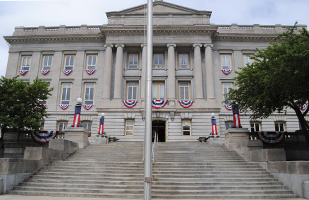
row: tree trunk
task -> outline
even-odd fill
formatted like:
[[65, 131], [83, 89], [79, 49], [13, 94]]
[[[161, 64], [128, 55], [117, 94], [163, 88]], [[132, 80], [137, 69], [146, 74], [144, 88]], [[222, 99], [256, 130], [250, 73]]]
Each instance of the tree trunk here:
[[294, 111], [295, 111], [299, 121], [300, 125], [302, 129], [302, 131], [305, 137], [307, 143], [309, 146], [309, 126], [305, 118], [305, 117], [307, 113], [308, 112], [302, 113], [299, 109], [299, 108], [294, 109], [293, 107]]

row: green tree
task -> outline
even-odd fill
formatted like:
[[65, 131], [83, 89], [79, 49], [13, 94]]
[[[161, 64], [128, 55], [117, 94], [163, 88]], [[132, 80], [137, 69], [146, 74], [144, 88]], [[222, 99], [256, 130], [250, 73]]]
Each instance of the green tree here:
[[281, 111], [282, 109], [290, 108], [294, 110], [297, 116], [308, 143], [309, 141], [309, 127], [305, 117], [309, 111], [309, 107], [305, 112], [300, 111], [300, 106], [309, 103], [309, 33], [305, 28], [296, 32], [294, 28], [284, 33], [277, 36], [265, 50], [257, 50], [257, 53], [252, 57], [256, 62], [243, 68], [237, 73], [236, 82], [237, 89], [232, 89], [226, 102], [230, 100], [237, 104], [242, 112], [252, 111], [251, 118], [255, 119], [260, 118], [267, 118], [272, 113], [277, 110]]
[[53, 90], [49, 88], [49, 83], [41, 80], [37, 78], [32, 83], [21, 80], [17, 77], [9, 78], [1, 77], [0, 82], [0, 124], [2, 135], [5, 134], [6, 128], [13, 128], [20, 132], [30, 130], [39, 130], [40, 126], [40, 120], [47, 116], [46, 109], [43, 104], [38, 101], [42, 100], [46, 100], [50, 96], [50, 92]]

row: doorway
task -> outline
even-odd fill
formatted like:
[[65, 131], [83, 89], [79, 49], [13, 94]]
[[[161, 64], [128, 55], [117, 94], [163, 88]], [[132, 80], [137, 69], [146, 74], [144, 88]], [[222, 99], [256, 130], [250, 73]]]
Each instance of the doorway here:
[[152, 125], [152, 142], [154, 142], [155, 134], [157, 133], [158, 140], [156, 141], [161, 142], [165, 142], [166, 135], [165, 130], [165, 126], [166, 122], [164, 121], [157, 120], [153, 120]]

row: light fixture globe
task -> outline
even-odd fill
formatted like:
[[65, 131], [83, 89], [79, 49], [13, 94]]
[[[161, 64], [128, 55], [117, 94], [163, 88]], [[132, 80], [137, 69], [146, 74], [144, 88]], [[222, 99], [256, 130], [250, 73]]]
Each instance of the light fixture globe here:
[[101, 113], [101, 116], [104, 117], [104, 113]]
[[82, 104], [82, 100], [79, 96], [79, 98], [77, 98], [77, 104]]

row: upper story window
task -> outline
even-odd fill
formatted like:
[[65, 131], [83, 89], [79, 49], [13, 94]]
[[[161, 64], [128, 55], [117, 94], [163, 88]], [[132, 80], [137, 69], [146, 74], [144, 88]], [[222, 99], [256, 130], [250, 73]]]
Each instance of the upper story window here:
[[127, 100], [129, 101], [133, 101], [137, 100], [138, 96], [138, 82], [127, 82]]
[[74, 64], [74, 60], [75, 56], [73, 55], [67, 55], [65, 56], [65, 60], [64, 69], [67, 70], [73, 70]]
[[138, 65], [139, 61], [138, 63], [139, 59], [139, 55], [136, 53], [132, 53], [128, 54], [128, 64], [127, 68], [130, 69], [138, 69]]
[[153, 57], [153, 65], [154, 63], [153, 68], [156, 69], [163, 69], [164, 67], [164, 54], [162, 53], [155, 53]]
[[43, 56], [42, 70], [51, 70], [53, 56], [51, 55], [47, 55]]
[[250, 65], [253, 64], [254, 60], [249, 57], [252, 55], [246, 54], [244, 56], [244, 66]]
[[189, 53], [180, 53], [178, 56], [178, 65], [179, 69], [188, 69], [190, 65], [189, 60]]
[[190, 93], [191, 95], [190, 90], [190, 82], [179, 82], [179, 100], [189, 101], [191, 99], [190, 96], [191, 96]]
[[275, 122], [275, 131], [285, 131], [286, 130], [285, 126], [285, 122], [280, 121], [276, 121], [278, 122]]
[[92, 70], [96, 69], [97, 57], [97, 55], [87, 55], [87, 65], [86, 69], [91, 70]]
[[21, 61], [21, 65], [20, 69], [23, 70], [30, 70], [31, 58], [31, 56], [22, 56]]
[[71, 88], [71, 83], [63, 83], [62, 86], [62, 91], [61, 100], [61, 104], [70, 104]]
[[84, 103], [87, 104], [94, 104], [94, 91], [95, 83], [85, 83], [84, 94]]
[[[224, 101], [228, 98], [228, 94], [229, 92], [233, 87], [233, 83], [223, 83], [222, 85], [222, 89], [223, 101]], [[228, 104], [232, 103], [230, 102], [226, 103]]]
[[224, 55], [220, 55], [221, 67], [222, 70], [228, 70], [232, 69], [231, 62], [231, 55], [227, 54], [222, 54]]
[[164, 100], [165, 98], [165, 84], [162, 82], [153, 82], [152, 85], [152, 99], [155, 100]]

